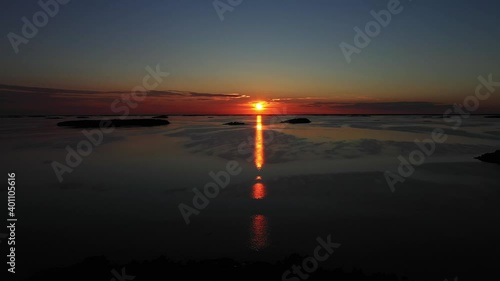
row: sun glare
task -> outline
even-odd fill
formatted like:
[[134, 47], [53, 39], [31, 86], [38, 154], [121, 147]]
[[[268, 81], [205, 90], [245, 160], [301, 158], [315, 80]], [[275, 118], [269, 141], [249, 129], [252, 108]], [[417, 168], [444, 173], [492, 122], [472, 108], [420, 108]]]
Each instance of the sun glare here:
[[264, 107], [263, 103], [259, 102], [255, 104], [255, 108], [257, 111], [261, 111], [265, 108]]

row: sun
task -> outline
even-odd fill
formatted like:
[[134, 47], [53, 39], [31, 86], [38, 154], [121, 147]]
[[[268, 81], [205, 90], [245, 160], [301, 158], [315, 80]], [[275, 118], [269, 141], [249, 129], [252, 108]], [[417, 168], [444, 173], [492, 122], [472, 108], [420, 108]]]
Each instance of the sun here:
[[264, 107], [263, 103], [259, 102], [254, 105], [255, 106], [255, 110], [260, 111], [261, 111], [265, 108]]

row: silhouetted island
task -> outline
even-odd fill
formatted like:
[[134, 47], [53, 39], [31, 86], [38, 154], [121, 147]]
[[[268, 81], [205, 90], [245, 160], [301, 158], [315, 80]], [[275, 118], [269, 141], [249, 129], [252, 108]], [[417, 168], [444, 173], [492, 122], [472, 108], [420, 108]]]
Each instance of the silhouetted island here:
[[66, 121], [60, 122], [56, 125], [63, 127], [80, 128], [87, 128], [114, 127], [147, 127], [167, 125], [171, 122], [166, 120], [152, 119], [131, 119], [127, 120], [113, 119], [111, 120], [80, 120]]
[[500, 150], [498, 150], [492, 153], [487, 153], [474, 158], [477, 159], [481, 161], [489, 163], [493, 163], [500, 164]]
[[165, 119], [169, 117], [166, 115], [158, 115], [151, 118]]
[[309, 119], [305, 118], [294, 118], [296, 119], [291, 119], [284, 121], [280, 122], [283, 123], [297, 124], [304, 123], [311, 123], [311, 121]]
[[484, 116], [484, 118], [500, 118], [500, 115], [490, 115], [488, 116]]
[[226, 125], [232, 125], [230, 126], [239, 125], [246, 125], [246, 123], [240, 122], [230, 122], [228, 123], [223, 124]]

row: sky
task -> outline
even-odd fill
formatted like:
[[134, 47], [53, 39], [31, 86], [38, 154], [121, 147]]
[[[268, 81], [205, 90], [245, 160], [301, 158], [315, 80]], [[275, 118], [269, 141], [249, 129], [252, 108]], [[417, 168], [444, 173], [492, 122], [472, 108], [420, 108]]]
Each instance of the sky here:
[[[22, 17], [33, 23], [34, 16], [43, 11], [38, 1], [11, 1], [2, 4], [0, 23], [0, 63], [0, 114], [113, 114], [119, 106], [128, 106], [132, 114], [249, 114], [256, 102], [263, 102], [268, 113], [307, 114], [443, 113], [450, 105], [463, 103], [464, 99], [475, 93], [479, 76], [493, 75], [493, 80], [500, 81], [500, 20], [498, 14], [500, 3], [492, 0], [462, 1], [400, 0], [399, 13], [391, 13], [391, 20], [364, 46], [351, 55], [349, 63], [339, 45], [343, 42], [355, 47], [355, 26], [363, 30], [374, 18], [371, 12], [387, 11], [390, 0], [286, 0], [242, 0], [239, 5], [229, 6], [238, 0], [219, 0], [218, 7], [231, 7], [227, 12], [218, 13], [212, 0], [177, 0], [123, 1], [72, 0], [65, 4], [58, 4], [58, 11], [49, 16], [46, 24], [41, 24], [33, 38], [24, 38]], [[147, 67], [169, 73], [167, 77], [152, 81], [147, 93], [138, 100], [133, 99], [132, 91], [141, 86], [148, 75]], [[482, 102], [475, 113], [500, 113], [499, 90]], [[13, 34], [25, 39], [15, 47], [11, 44]], [[40, 0], [44, 3], [56, 0]]]

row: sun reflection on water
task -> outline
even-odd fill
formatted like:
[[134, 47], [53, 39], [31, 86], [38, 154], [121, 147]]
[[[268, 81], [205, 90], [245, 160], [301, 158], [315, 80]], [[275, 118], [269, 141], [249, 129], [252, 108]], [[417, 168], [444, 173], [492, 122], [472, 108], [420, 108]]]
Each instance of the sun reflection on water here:
[[258, 115], [256, 119], [256, 126], [255, 147], [255, 152], [254, 150], [255, 156], [255, 165], [259, 171], [261, 170], [264, 163], [264, 151], [263, 134], [262, 129], [263, 131], [262, 120], [262, 116]]
[[[268, 225], [266, 216], [259, 214], [251, 217], [250, 237], [250, 248], [256, 251], [259, 251], [267, 247], [269, 242]], [[263, 134], [262, 115], [256, 116], [255, 139], [255, 168], [260, 172], [264, 164], [264, 147]], [[262, 181], [262, 176], [258, 174], [256, 181], [252, 187], [252, 192], [251, 197], [255, 200], [263, 200], [267, 195], [266, 187]]]
[[267, 247], [268, 245], [268, 241], [267, 218], [263, 215], [260, 214], [252, 216], [251, 229], [252, 235], [250, 243], [250, 247], [254, 250], [258, 251], [263, 249]]
[[257, 200], [264, 199], [266, 196], [266, 188], [263, 183], [257, 182], [259, 183], [255, 183], [252, 188], [252, 198]]

